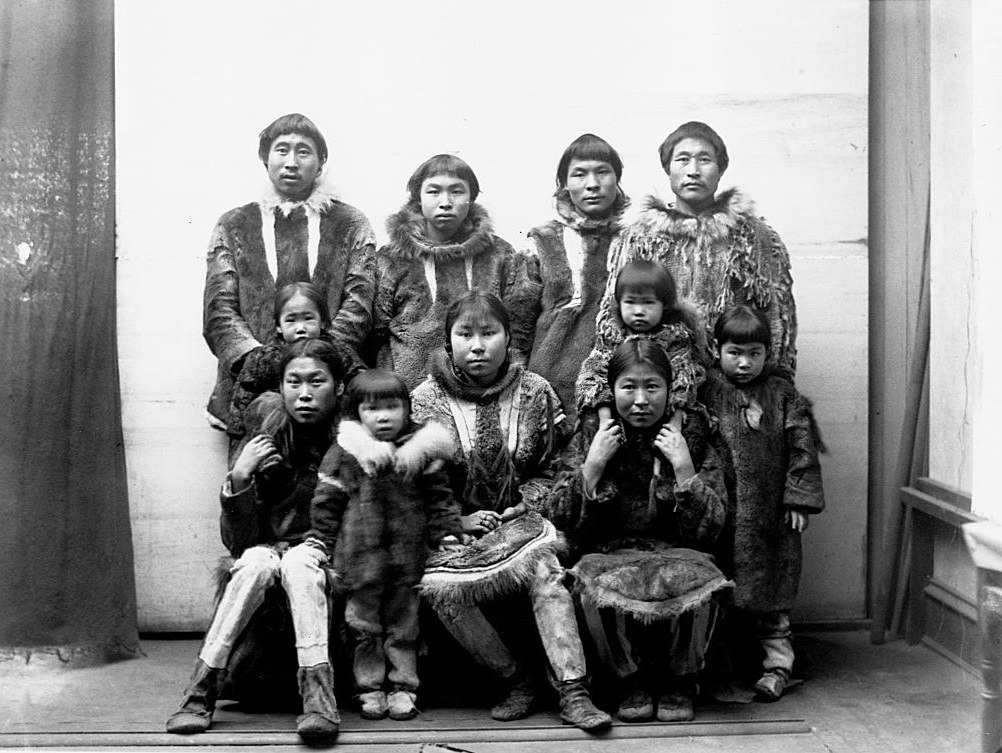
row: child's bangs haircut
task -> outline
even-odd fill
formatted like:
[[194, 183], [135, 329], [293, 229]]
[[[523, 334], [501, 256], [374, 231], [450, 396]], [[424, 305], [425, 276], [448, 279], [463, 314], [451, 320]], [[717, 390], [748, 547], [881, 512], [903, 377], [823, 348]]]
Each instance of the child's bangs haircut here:
[[455, 322], [463, 316], [468, 316], [478, 322], [485, 322], [492, 318], [499, 321], [506, 335], [510, 335], [510, 316], [504, 304], [494, 295], [474, 288], [452, 302], [446, 312], [445, 323], [445, 340], [448, 349], [451, 339], [451, 331]]
[[274, 141], [281, 135], [294, 134], [310, 138], [316, 146], [321, 165], [327, 162], [328, 149], [325, 139], [315, 124], [307, 117], [298, 113], [291, 113], [280, 117], [267, 126], [259, 135], [259, 149], [258, 154], [261, 161], [267, 165], [268, 156]]
[[377, 369], [364, 370], [351, 380], [346, 389], [343, 407], [345, 416], [355, 420], [359, 420], [359, 406], [364, 403], [377, 401], [383, 399], [399, 399], [403, 401], [409, 416], [411, 405], [410, 394], [404, 381], [394, 372], [384, 369]]
[[746, 305], [736, 305], [730, 307], [723, 312], [717, 320], [714, 327], [714, 335], [718, 349], [728, 341], [738, 345], [743, 345], [751, 343], [762, 343], [767, 351], [771, 349], [772, 337], [770, 325], [764, 314]]
[[573, 141], [565, 150], [558, 164], [556, 175], [556, 184], [558, 192], [566, 186], [570, 162], [575, 159], [584, 161], [591, 160], [606, 162], [612, 167], [618, 184], [621, 180], [623, 169], [622, 159], [616, 150], [602, 138], [590, 133], [585, 133]]
[[637, 366], [644, 366], [663, 376], [667, 385], [671, 386], [673, 375], [669, 359], [661, 347], [652, 340], [643, 337], [626, 339], [614, 351], [610, 359], [607, 372], [609, 388], [615, 392], [615, 382], [623, 373]]
[[637, 293], [650, 290], [662, 302], [666, 314], [676, 309], [678, 304], [677, 286], [671, 273], [662, 265], [650, 260], [634, 260], [629, 262], [621, 269], [616, 278], [614, 294], [616, 302], [619, 303], [624, 293], [630, 292]]
[[279, 324], [282, 309], [296, 294], [301, 295], [315, 305], [319, 313], [322, 326], [327, 329], [332, 323], [326, 298], [316, 285], [306, 282], [296, 282], [284, 286], [276, 292], [274, 303], [274, 315], [276, 324]]
[[471, 202], [476, 200], [480, 191], [479, 182], [471, 167], [463, 160], [455, 155], [445, 154], [438, 154], [428, 159], [418, 167], [408, 180], [407, 185], [407, 190], [409, 194], [409, 205], [412, 209], [419, 210], [421, 205], [420, 192], [424, 180], [435, 175], [446, 175], [458, 178], [466, 181], [470, 189]]

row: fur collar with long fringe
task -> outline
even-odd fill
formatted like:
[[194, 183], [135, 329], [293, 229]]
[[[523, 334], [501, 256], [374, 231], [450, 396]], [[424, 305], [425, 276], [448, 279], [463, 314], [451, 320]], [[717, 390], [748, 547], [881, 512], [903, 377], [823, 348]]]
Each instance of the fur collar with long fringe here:
[[260, 201], [261, 207], [266, 211], [272, 211], [276, 208], [280, 209], [284, 217], [288, 217], [291, 212], [302, 205], [318, 213], [325, 212], [337, 198], [333, 186], [327, 178], [326, 173], [322, 172], [314, 184], [313, 191], [306, 199], [295, 201], [289, 199], [278, 192], [274, 185], [269, 182]]
[[386, 226], [391, 242], [390, 253], [409, 259], [432, 257], [437, 261], [475, 257], [491, 249], [494, 245], [493, 224], [486, 210], [478, 204], [472, 203], [466, 219], [453, 238], [442, 244], [431, 241], [425, 234], [426, 220], [422, 214], [406, 206], [388, 218]]
[[697, 216], [693, 216], [679, 211], [674, 205], [654, 196], [648, 196], [642, 203], [641, 210], [635, 218], [637, 224], [644, 226], [654, 233], [694, 239], [722, 240], [747, 217], [754, 216], [755, 204], [735, 187], [718, 193], [712, 205]]

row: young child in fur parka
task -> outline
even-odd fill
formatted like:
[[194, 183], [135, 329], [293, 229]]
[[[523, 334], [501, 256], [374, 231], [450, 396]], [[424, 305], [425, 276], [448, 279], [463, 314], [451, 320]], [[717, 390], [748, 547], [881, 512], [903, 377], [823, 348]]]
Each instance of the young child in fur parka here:
[[409, 394], [403, 381], [393, 372], [377, 369], [361, 373], [349, 384], [337, 437], [320, 466], [318, 483], [311, 510], [312, 527], [307, 542], [332, 553], [335, 570], [342, 575], [348, 591], [345, 620], [356, 640], [354, 671], [363, 718], [407, 720], [418, 714], [414, 703], [418, 686], [417, 659], [419, 584], [428, 548], [458, 546], [462, 530], [459, 511], [441, 462], [452, 453], [452, 439], [449, 430], [433, 421], [420, 426], [411, 420]]
[[441, 331], [449, 304], [474, 287], [497, 296], [512, 313], [511, 343], [518, 360], [524, 364], [531, 349], [542, 289], [537, 270], [523, 254], [517, 254], [509, 243], [494, 234], [492, 221], [484, 208], [476, 202], [480, 185], [471, 167], [458, 157], [441, 153], [421, 164], [408, 181], [409, 200], [405, 206], [386, 221], [390, 242], [377, 252], [377, 289], [374, 307], [374, 327], [367, 349], [370, 359], [374, 350], [377, 365], [397, 372], [412, 390], [429, 374], [429, 354], [441, 347]]
[[719, 368], [710, 370], [702, 394], [706, 406], [717, 419], [734, 507], [733, 544], [727, 548], [732, 562], [721, 565], [731, 570], [734, 583], [734, 621], [749, 624], [765, 655], [761, 675], [753, 688], [764, 700], [777, 700], [782, 694], [791, 675], [794, 658], [789, 616], [795, 600], [802, 566], [801, 532], [807, 527], [809, 515], [821, 512], [825, 506], [819, 457], [823, 448], [810, 404], [786, 378], [775, 375], [766, 360], [771, 344], [771, 329], [763, 313], [744, 305], [731, 307], [719, 317], [714, 330]]
[[695, 407], [697, 390], [705, 377], [705, 369], [699, 362], [699, 355], [704, 349], [704, 327], [695, 308], [679, 300], [674, 278], [665, 267], [654, 261], [638, 259], [626, 263], [616, 277], [613, 289], [615, 304], [606, 327], [597, 333], [595, 347], [582, 364], [576, 386], [577, 408], [584, 414], [599, 409], [600, 423], [611, 417], [612, 392], [608, 386], [607, 373], [611, 354], [625, 339], [639, 337], [652, 340], [665, 352], [671, 366], [672, 380], [669, 386], [668, 411], [677, 428], [684, 411]]

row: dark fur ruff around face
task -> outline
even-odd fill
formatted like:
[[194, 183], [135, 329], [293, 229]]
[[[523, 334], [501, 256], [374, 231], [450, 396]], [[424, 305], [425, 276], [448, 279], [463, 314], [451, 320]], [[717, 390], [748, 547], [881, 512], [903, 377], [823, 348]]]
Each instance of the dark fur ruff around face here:
[[428, 239], [426, 232], [426, 219], [419, 211], [415, 211], [406, 205], [387, 220], [387, 230], [392, 242], [386, 249], [405, 258], [419, 258], [432, 257], [438, 260], [461, 258], [472, 258], [493, 248], [493, 224], [486, 210], [478, 204], [472, 203], [467, 217], [453, 238], [441, 245]]

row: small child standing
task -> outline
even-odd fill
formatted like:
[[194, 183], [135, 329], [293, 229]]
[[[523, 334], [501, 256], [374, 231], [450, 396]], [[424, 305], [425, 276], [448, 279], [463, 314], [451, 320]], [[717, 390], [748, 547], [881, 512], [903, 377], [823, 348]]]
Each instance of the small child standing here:
[[333, 554], [335, 570], [343, 576], [349, 594], [344, 617], [356, 641], [354, 672], [363, 718], [407, 720], [418, 714], [415, 705], [417, 687], [418, 591], [428, 547], [458, 547], [462, 529], [459, 512], [441, 462], [453, 453], [451, 433], [438, 423], [416, 424], [410, 418], [410, 398], [404, 381], [391, 371], [376, 369], [360, 373], [348, 386], [338, 436], [322, 462], [311, 512], [313, 526], [307, 542]]
[[611, 416], [612, 394], [608, 386], [607, 373], [610, 356], [618, 345], [631, 336], [651, 339], [665, 352], [671, 366], [672, 376], [668, 400], [669, 414], [675, 416], [676, 427], [681, 415], [680, 409], [693, 407], [697, 390], [706, 373], [695, 354], [702, 352], [703, 327], [695, 310], [679, 302], [675, 280], [664, 266], [650, 260], [635, 260], [626, 264], [617, 275], [614, 287], [615, 306], [609, 325], [597, 331], [595, 347], [582, 365], [576, 387], [577, 408], [582, 411], [599, 409], [600, 423]]
[[235, 380], [227, 424], [227, 432], [231, 438], [231, 444], [239, 442], [247, 432], [248, 408], [254, 399], [265, 392], [278, 390], [281, 375], [279, 367], [289, 344], [306, 339], [322, 339], [335, 347], [347, 369], [346, 382], [361, 368], [361, 363], [352, 350], [334, 341], [331, 335], [331, 320], [326, 298], [313, 283], [299, 282], [286, 285], [277, 291], [274, 301], [275, 335], [270, 341], [248, 353]]
[[751, 626], [765, 655], [761, 675], [753, 688], [761, 699], [775, 701], [781, 696], [792, 673], [794, 655], [789, 615], [795, 601], [802, 565], [801, 534], [808, 524], [808, 515], [821, 512], [825, 507], [819, 458], [822, 445], [810, 404], [787, 379], [774, 375], [766, 362], [771, 348], [771, 330], [764, 315], [742, 304], [723, 311], [713, 328], [720, 369], [711, 369], [702, 394], [706, 407], [718, 418], [735, 509], [731, 554], [734, 582], [734, 606]]

